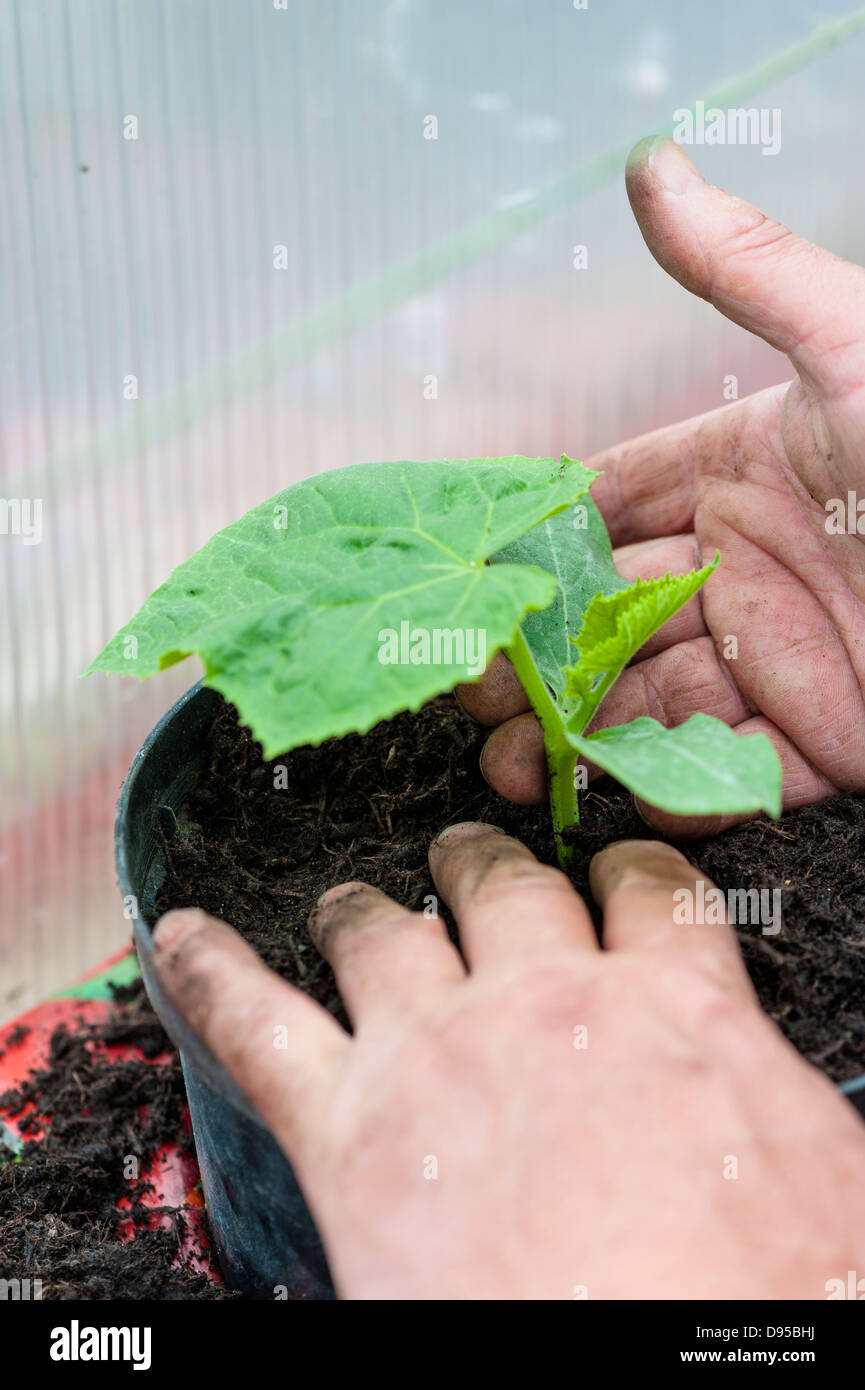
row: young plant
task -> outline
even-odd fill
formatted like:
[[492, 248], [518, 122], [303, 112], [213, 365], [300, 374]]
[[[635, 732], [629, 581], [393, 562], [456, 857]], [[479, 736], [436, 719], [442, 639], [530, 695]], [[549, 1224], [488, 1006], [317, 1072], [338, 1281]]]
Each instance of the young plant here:
[[552, 813], [561, 864], [573, 853], [564, 832], [578, 820], [576, 764], [582, 754], [649, 803], [678, 814], [707, 815], [757, 811], [780, 815], [782, 771], [767, 737], [740, 737], [720, 721], [699, 713], [672, 730], [647, 717], [588, 735], [585, 730], [607, 692], [633, 655], [706, 581], [720, 558], [689, 574], [625, 583], [615, 571], [607, 530], [587, 491], [597, 475], [564, 455], [560, 461], [513, 456], [496, 459], [365, 464], [330, 472], [296, 483], [217, 534], [169, 577], [88, 669], [149, 676], [196, 652], [204, 662], [205, 680], [232, 703], [269, 758], [349, 732], [362, 733], [401, 710], [417, 710], [433, 696], [477, 677], [495, 650], [506, 650], [542, 724], [547, 752]]

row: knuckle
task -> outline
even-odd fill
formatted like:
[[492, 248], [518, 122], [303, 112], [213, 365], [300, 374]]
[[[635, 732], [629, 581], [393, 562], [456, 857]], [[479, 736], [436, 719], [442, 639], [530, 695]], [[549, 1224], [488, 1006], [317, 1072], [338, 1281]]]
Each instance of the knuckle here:
[[789, 228], [747, 204], [742, 202], [736, 224], [720, 244], [721, 254], [727, 261], [742, 257], [753, 259], [774, 254], [780, 245], [793, 245], [797, 240]]
[[703, 1035], [745, 1027], [752, 1011], [748, 1006], [747, 998], [737, 986], [738, 971], [734, 974], [730, 961], [724, 954], [702, 953], [699, 958], [670, 964], [666, 971], [667, 992], [683, 1019], [694, 1030]]
[[712, 637], [702, 636], [675, 645], [636, 668], [643, 685], [645, 704], [663, 724], [678, 723], [698, 709], [728, 723], [744, 716], [744, 704], [735, 687], [724, 677]]

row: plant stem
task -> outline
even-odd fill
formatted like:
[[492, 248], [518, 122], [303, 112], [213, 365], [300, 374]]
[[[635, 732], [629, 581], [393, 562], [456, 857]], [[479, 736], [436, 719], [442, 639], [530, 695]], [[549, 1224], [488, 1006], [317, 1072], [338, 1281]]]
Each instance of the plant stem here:
[[556, 704], [535, 665], [522, 632], [518, 631], [507, 653], [542, 726], [548, 766], [550, 803], [559, 864], [565, 870], [573, 858], [575, 848], [563, 840], [563, 830], [579, 822], [575, 777], [578, 754], [566, 737], [563, 721]]

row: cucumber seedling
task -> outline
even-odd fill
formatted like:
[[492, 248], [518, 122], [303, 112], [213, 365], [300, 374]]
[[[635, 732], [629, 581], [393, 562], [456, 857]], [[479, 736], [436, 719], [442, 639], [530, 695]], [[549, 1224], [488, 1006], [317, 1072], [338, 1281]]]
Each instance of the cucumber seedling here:
[[370, 728], [401, 710], [417, 710], [433, 696], [479, 676], [488, 657], [503, 648], [512, 661], [543, 728], [549, 770], [550, 802], [560, 864], [573, 854], [565, 832], [578, 821], [577, 762], [582, 755], [651, 804], [677, 814], [702, 815], [763, 811], [780, 815], [782, 771], [770, 741], [761, 734], [740, 737], [720, 721], [699, 713], [672, 730], [647, 717], [589, 734], [585, 731], [604, 697], [634, 654], [707, 580], [720, 558], [691, 573], [626, 583], [616, 572], [607, 530], [588, 492], [596, 475], [572, 459], [509, 458], [363, 464], [324, 473], [291, 486], [216, 535], [170, 575], [88, 669], [149, 676], [196, 652], [205, 664], [204, 681], [226, 696], [271, 760], [295, 747]]

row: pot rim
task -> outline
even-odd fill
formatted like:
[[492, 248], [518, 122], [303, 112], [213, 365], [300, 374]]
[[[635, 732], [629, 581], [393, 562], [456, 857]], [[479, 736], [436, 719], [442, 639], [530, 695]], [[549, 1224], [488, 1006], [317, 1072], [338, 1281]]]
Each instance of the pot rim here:
[[134, 900], [133, 934], [142, 975], [148, 996], [163, 1026], [180, 1053], [184, 1069], [190, 1063], [209, 1085], [262, 1129], [270, 1132], [259, 1114], [219, 1061], [165, 995], [155, 971], [151, 925], [144, 916], [132, 884], [127, 839], [127, 833], [131, 823], [130, 805], [136, 790], [138, 779], [169, 727], [181, 712], [204, 692], [216, 699], [219, 693], [199, 680], [179, 697], [154, 725], [136, 753], [121, 785], [114, 822], [114, 848], [117, 879], [122, 897]]

